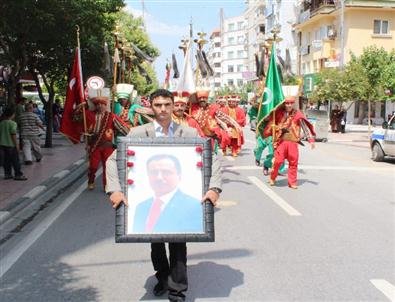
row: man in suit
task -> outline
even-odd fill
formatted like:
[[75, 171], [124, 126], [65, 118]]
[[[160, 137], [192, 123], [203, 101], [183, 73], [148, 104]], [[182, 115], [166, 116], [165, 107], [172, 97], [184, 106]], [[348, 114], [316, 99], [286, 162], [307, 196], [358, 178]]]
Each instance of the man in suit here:
[[[170, 301], [185, 301], [185, 292], [188, 287], [186, 262], [187, 260], [186, 242], [179, 242], [175, 243], [169, 243], [169, 259], [167, 258], [165, 244], [163, 243], [151, 243], [151, 258], [156, 274], [158, 281], [153, 290], [155, 296], [160, 296], [168, 291], [168, 296]], [[150, 99], [155, 118], [154, 122], [137, 127], [131, 130], [128, 135], [132, 137], [198, 137], [198, 133], [196, 129], [183, 125], [178, 125], [172, 121], [172, 114], [174, 107], [174, 97], [172, 93], [164, 89], [159, 89], [151, 94]], [[116, 161], [116, 151], [108, 159], [107, 164], [106, 175], [108, 180], [106, 188], [106, 192], [110, 195], [110, 201], [115, 209], [122, 202], [127, 206], [129, 206], [120, 186]], [[220, 164], [216, 156], [213, 156], [212, 172], [212, 176], [210, 180], [209, 190], [203, 195], [202, 201], [208, 200], [215, 206], [221, 192], [221, 179]]]
[[181, 165], [179, 161], [175, 156], [168, 154], [155, 155], [148, 159], [147, 164], [147, 172], [150, 185], [154, 193], [154, 196], [140, 203], [136, 209], [133, 227], [133, 232], [145, 232], [154, 233], [158, 232], [167, 233], [190, 232], [203, 232], [202, 214], [203, 214], [201, 203], [198, 199], [186, 194], [179, 189], [179, 185], [181, 180]]

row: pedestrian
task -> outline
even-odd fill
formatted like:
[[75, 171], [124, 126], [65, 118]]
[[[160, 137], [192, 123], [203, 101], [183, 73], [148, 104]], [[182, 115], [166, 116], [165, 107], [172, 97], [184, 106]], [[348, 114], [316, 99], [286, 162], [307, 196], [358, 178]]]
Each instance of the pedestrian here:
[[44, 131], [44, 127], [40, 119], [33, 111], [33, 104], [28, 102], [25, 106], [25, 111], [21, 113], [19, 120], [20, 120], [21, 134], [23, 145], [23, 152], [25, 161], [25, 165], [32, 165], [32, 152], [36, 160], [36, 162], [40, 162], [42, 158], [41, 149], [40, 127]]
[[[9, 107], [4, 110], [2, 118], [0, 122], [0, 147], [3, 154], [4, 164], [3, 162], [4, 170], [4, 179], [27, 180], [27, 178], [23, 174], [21, 170], [19, 158], [19, 147], [18, 142], [16, 137], [17, 131], [17, 123], [13, 120], [15, 116], [15, 109]], [[14, 177], [12, 174], [12, 167], [14, 171]]]
[[[106, 183], [106, 167], [105, 163], [107, 159], [114, 151], [113, 141], [116, 134], [119, 133], [123, 135], [127, 135], [129, 131], [128, 127], [118, 116], [111, 112], [107, 111], [108, 97], [92, 97], [92, 101], [95, 106], [95, 111], [91, 111], [87, 107], [85, 111], [86, 118], [88, 141], [89, 166], [88, 171], [88, 189], [93, 190], [94, 188], [95, 176], [101, 161], [103, 170], [103, 186], [105, 189]], [[81, 122], [83, 121], [83, 113], [82, 106], [87, 106], [85, 101], [78, 106], [74, 112], [74, 120]]]
[[341, 112], [338, 105], [335, 105], [335, 108], [332, 110], [330, 119], [331, 131], [335, 133], [339, 132], [340, 131], [341, 117]]
[[347, 120], [347, 110], [343, 107], [341, 111], [341, 133], [345, 133], [345, 129]]
[[36, 103], [33, 103], [33, 113], [35, 113], [40, 119], [43, 124], [45, 124], [45, 119], [44, 112], [40, 109]]
[[[167, 257], [165, 243], [151, 243], [151, 258], [158, 282], [153, 289], [154, 296], [160, 296], [168, 292], [168, 299], [171, 301], [185, 301], [185, 293], [188, 287], [187, 270], [187, 253], [186, 242], [169, 243], [169, 260]], [[160, 89], [153, 92], [150, 98], [155, 120], [152, 122], [132, 129], [128, 135], [131, 137], [199, 137], [197, 130], [188, 126], [177, 124], [172, 121], [172, 113], [174, 109], [174, 98], [172, 93], [164, 89]], [[110, 195], [110, 201], [115, 209], [122, 202], [129, 206], [121, 189], [119, 181], [116, 159], [116, 152], [114, 152], [107, 161], [107, 175], [108, 183], [105, 191]], [[212, 174], [210, 181], [209, 189], [201, 200], [208, 200], [215, 206], [221, 192], [221, 186], [220, 163], [214, 155], [213, 159]]]
[[60, 103], [60, 99], [56, 99], [55, 102], [52, 107], [53, 121], [53, 131], [55, 132], [59, 132], [61, 118], [62, 108]]
[[272, 114], [264, 130], [264, 136], [266, 137], [273, 136], [274, 158], [273, 170], [270, 175], [269, 182], [271, 186], [275, 185], [275, 181], [279, 171], [286, 158], [289, 164], [288, 169], [288, 186], [293, 189], [297, 189], [297, 171], [299, 155], [298, 150], [298, 145], [301, 139], [300, 132], [303, 131], [313, 150], [315, 148], [314, 141], [314, 137], [315, 133], [313, 127], [306, 118], [300, 111], [293, 108], [295, 101], [295, 97], [287, 97], [284, 102], [284, 106], [275, 111], [275, 125], [273, 125], [273, 117]]

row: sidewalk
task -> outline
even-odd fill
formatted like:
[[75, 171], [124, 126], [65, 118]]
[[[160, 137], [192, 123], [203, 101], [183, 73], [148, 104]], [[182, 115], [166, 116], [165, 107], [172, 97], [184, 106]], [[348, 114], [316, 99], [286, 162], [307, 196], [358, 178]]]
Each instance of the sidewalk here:
[[[346, 127], [346, 133], [336, 133], [328, 132], [328, 143], [332, 143], [337, 144], [354, 146], [359, 147], [370, 148], [369, 142], [368, 125], [349, 125], [349, 123]], [[376, 129], [381, 128], [377, 126], [371, 126], [371, 133]]]
[[[43, 158], [41, 162], [37, 163], [33, 160], [33, 165], [26, 166], [21, 155], [21, 169], [28, 179], [27, 181], [3, 180], [4, 172], [1, 166], [0, 179], [0, 211], [10, 206], [15, 201], [26, 195], [27, 193], [37, 189], [40, 184], [55, 174], [60, 172], [79, 160], [84, 158], [85, 153], [83, 144], [74, 145], [67, 140], [64, 136], [59, 133], [54, 133], [53, 138], [53, 148], [42, 148]], [[43, 137], [42, 145], [43, 144], [45, 137]]]

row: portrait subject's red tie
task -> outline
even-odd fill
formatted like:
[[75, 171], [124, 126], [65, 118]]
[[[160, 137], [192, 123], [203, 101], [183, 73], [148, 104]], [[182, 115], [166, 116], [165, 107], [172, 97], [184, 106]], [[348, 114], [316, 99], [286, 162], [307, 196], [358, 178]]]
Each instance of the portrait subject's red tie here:
[[161, 207], [163, 203], [163, 202], [160, 198], [156, 198], [153, 203], [150, 209], [150, 211], [147, 220], [145, 232], [151, 232], [155, 225], [160, 215], [161, 211]]

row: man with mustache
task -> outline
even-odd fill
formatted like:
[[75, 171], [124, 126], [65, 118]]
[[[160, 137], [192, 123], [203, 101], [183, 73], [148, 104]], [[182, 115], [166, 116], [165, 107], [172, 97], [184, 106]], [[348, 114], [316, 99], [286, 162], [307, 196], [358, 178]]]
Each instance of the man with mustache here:
[[187, 106], [190, 94], [188, 92], [182, 91], [184, 92], [178, 91], [177, 92], [173, 92], [174, 98], [174, 108], [172, 118], [172, 120], [176, 123], [180, 125], [188, 126], [196, 129], [201, 137], [205, 137], [204, 133], [199, 125], [196, 120], [186, 113]]

